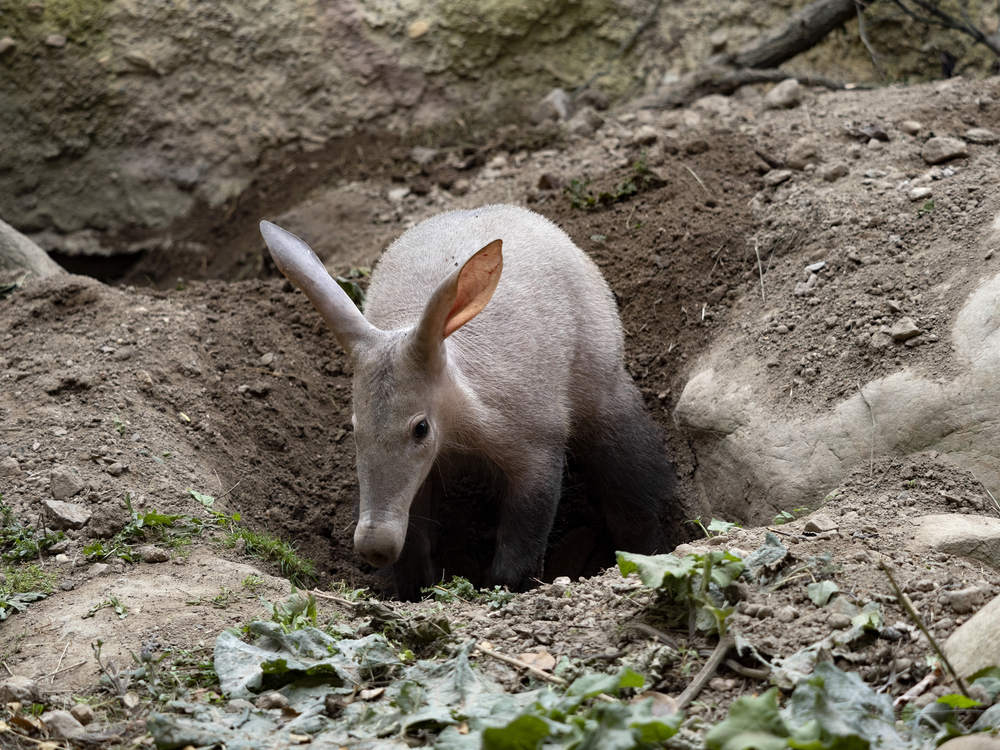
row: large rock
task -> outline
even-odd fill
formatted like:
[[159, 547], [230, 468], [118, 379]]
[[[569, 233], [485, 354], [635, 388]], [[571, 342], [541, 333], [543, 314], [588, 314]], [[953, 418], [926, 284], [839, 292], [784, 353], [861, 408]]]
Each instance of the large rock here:
[[61, 466], [55, 466], [50, 473], [50, 490], [56, 501], [64, 501], [77, 494], [83, 490], [85, 486], [84, 482], [75, 471], [67, 467]]
[[765, 109], [778, 109], [795, 107], [801, 102], [801, 87], [798, 81], [794, 78], [790, 78], [775, 85], [764, 97], [764, 105]]
[[954, 159], [968, 156], [968, 149], [965, 142], [957, 138], [941, 137], [933, 137], [926, 141], [921, 151], [921, 157], [929, 164], [937, 164]]
[[40, 718], [49, 731], [51, 737], [58, 738], [71, 739], [85, 733], [84, 727], [69, 711], [63, 710], [54, 710], [43, 713]]
[[945, 654], [957, 673], [964, 678], [988, 667], [1000, 667], [1000, 597], [996, 597], [953, 633], [944, 644]]
[[933, 550], [975, 559], [1000, 570], [1000, 519], [968, 515], [950, 514], [939, 514], [921, 517], [918, 521], [918, 529], [910, 545], [914, 551]]
[[0, 705], [16, 702], [27, 705], [43, 700], [39, 685], [36, 681], [24, 676], [12, 676], [0, 685]]
[[[688, 436], [696, 454], [695, 482], [701, 497], [720, 499], [711, 508], [716, 515], [738, 518], [749, 523], [765, 523], [787, 507], [817, 507], [852, 468], [875, 457], [934, 450], [946, 456], [956, 466], [971, 472], [995, 495], [1000, 494], [1000, 328], [1000, 274], [979, 285], [952, 320], [948, 366], [957, 375], [949, 380], [908, 367], [863, 385], [863, 396], [856, 391], [825, 410], [810, 408], [776, 419], [771, 407], [775, 385], [764, 362], [751, 357], [733, 361], [732, 342], [726, 335], [719, 336], [681, 392], [673, 417], [679, 429]], [[992, 233], [987, 232], [986, 243], [1000, 243], [999, 219]], [[745, 497], [761, 498], [748, 515]], [[732, 337], [746, 335], [734, 330]]]
[[52, 260], [44, 250], [5, 222], [0, 219], [0, 271], [15, 272], [25, 271], [40, 278], [60, 273], [65, 273], [64, 269]]
[[56, 530], [81, 529], [90, 519], [91, 513], [85, 506], [53, 500], [45, 500], [44, 504], [50, 525]]

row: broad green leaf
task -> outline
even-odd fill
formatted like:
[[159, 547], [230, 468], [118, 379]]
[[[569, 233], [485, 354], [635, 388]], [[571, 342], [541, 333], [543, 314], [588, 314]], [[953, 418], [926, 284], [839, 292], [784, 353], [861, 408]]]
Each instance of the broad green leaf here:
[[214, 497], [206, 494], [200, 493], [192, 489], [188, 489], [188, 492], [197, 500], [207, 508], [209, 508], [216, 502]]
[[626, 576], [633, 572], [637, 572], [640, 578], [645, 585], [652, 588], [662, 587], [669, 578], [680, 578], [690, 575], [694, 570], [697, 563], [694, 557], [689, 555], [681, 558], [668, 554], [649, 556], [624, 552], [618, 552], [617, 557], [619, 568], [622, 576]]
[[780, 750], [786, 747], [786, 739], [790, 734], [778, 709], [777, 703], [778, 689], [772, 688], [759, 697], [743, 697], [736, 700], [731, 706], [728, 717], [722, 722], [709, 730], [705, 736], [705, 743], [709, 750], [747, 750], [751, 748], [758, 750]]
[[549, 725], [541, 718], [531, 715], [524, 715], [515, 719], [504, 727], [484, 729], [481, 746], [486, 750], [534, 750], [538, 747], [541, 740], [549, 736], [550, 732]]
[[979, 701], [973, 699], [960, 694], [950, 694], [940, 697], [936, 702], [944, 704], [952, 708], [959, 709], [966, 709], [975, 707], [980, 705]]
[[835, 582], [827, 580], [812, 583], [807, 586], [807, 593], [809, 597], [817, 607], [823, 607], [828, 603], [832, 595], [838, 592], [839, 588]]

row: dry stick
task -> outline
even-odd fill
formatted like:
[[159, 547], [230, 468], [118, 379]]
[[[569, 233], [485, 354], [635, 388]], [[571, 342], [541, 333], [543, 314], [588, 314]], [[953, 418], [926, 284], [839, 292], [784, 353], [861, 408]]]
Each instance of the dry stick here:
[[950, 675], [955, 681], [961, 692], [966, 698], [970, 698], [963, 680], [959, 677], [935, 639], [931, 635], [906, 594], [901, 589], [883, 558], [879, 555], [877, 561], [878, 566], [887, 577], [896, 596], [897, 600], [927, 639]]
[[1, 662], [3, 666], [6, 669], [12, 678], [16, 675], [12, 672], [10, 668], [5, 661]]
[[859, 35], [863, 43], [869, 52], [873, 65], [883, 81], [887, 79], [884, 71], [880, 62], [880, 57], [871, 44], [867, 36], [864, 18], [864, 11], [865, 7], [860, 0], [855, 0], [855, 4], [859, 27]]
[[677, 699], [677, 709], [682, 710], [699, 694], [713, 676], [735, 643], [735, 637], [731, 633], [720, 640], [712, 654], [694, 679]]
[[50, 683], [53, 681], [54, 675], [58, 673], [60, 667], [65, 654], [69, 647], [70, 643], [68, 641], [57, 663], [56, 671], [55, 671], [49, 675]]
[[[240, 485], [242, 480], [240, 480], [228, 490], [222, 494], [216, 497], [216, 501], [220, 499], [231, 493], [234, 489]], [[222, 486], [220, 480], [220, 487]]]
[[476, 648], [482, 653], [509, 665], [526, 670], [535, 676], [543, 680], [562, 686], [566, 686], [570, 683], [564, 679], [555, 675], [552, 675], [519, 659], [494, 651], [480, 643]]
[[709, 197], [713, 197], [712, 193], [710, 192], [701, 179], [691, 168], [686, 165], [683, 166], [689, 171]]
[[757, 258], [759, 274], [760, 274], [760, 280], [762, 296], [762, 302], [766, 302], [765, 292], [764, 285], [764, 276], [762, 264], [761, 259], [759, 253], [759, 244], [755, 238], [755, 253]]
[[858, 383], [859, 393], [869, 409], [872, 422], [872, 429], [870, 445], [870, 477], [873, 476], [874, 441], [875, 437], [876, 426], [873, 409], [871, 405], [867, 399], [859, 382]]
[[87, 663], [87, 660], [84, 660], [77, 663], [55, 671], [49, 675], [47, 675], [51, 678], [60, 673], [66, 672], [79, 667]]
[[959, 31], [968, 35], [991, 50], [996, 55], [1000, 56], [1000, 47], [995, 43], [981, 30], [971, 24], [962, 24], [926, 0], [913, 0], [913, 3], [931, 15], [921, 17], [904, 4], [901, 0], [890, 0], [907, 15], [917, 21], [929, 25], [934, 25]]

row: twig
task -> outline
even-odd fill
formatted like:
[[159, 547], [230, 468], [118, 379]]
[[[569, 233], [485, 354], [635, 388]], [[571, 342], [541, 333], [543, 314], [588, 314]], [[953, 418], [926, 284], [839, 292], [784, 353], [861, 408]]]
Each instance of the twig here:
[[82, 666], [88, 662], [84, 660], [77, 663], [55, 671], [48, 676], [51, 678], [58, 674], [69, 671], [76, 668]]
[[874, 67], [883, 81], [887, 79], [883, 68], [880, 62], [880, 57], [871, 44], [867, 36], [864, 18], [864, 10], [866, 6], [859, 0], [855, 0], [856, 12], [857, 10], [859, 36], [869, 53]]
[[332, 601], [342, 606], [349, 608], [353, 610], [355, 607], [355, 603], [347, 599], [340, 597], [315, 589], [310, 592], [318, 598]]
[[683, 166], [689, 171], [709, 197], [714, 197], [712, 193], [710, 192], [701, 179], [691, 168], [686, 165]]
[[541, 679], [557, 685], [564, 686], [570, 684], [565, 679], [548, 673], [523, 661], [492, 650], [480, 643], [476, 648], [483, 654], [496, 659], [511, 666], [527, 670], [533, 675]]
[[897, 600], [927, 639], [950, 675], [955, 681], [963, 695], [967, 698], [969, 697], [964, 681], [959, 677], [935, 639], [931, 635], [909, 599], [899, 586], [884, 559], [879, 555], [876, 561], [879, 567], [887, 577], [896, 596]]
[[893, 702], [893, 706], [898, 706], [909, 702], [926, 692], [929, 688], [935, 684], [942, 674], [940, 664], [939, 664], [919, 682], [904, 693], [897, 697]]
[[10, 675], [11, 677], [15, 676], [14, 674], [6, 663], [5, 661], [1, 662], [0, 662]]
[[870, 444], [870, 477], [873, 476], [874, 441], [875, 439], [876, 424], [873, 409], [863, 391], [859, 381], [857, 383], [860, 395], [869, 409], [872, 422], [872, 428]]
[[55, 671], [49, 675], [50, 683], [53, 681], [54, 675], [58, 673], [63, 659], [67, 650], [68, 650], [70, 644], [68, 641], [57, 663], [56, 671]]
[[713, 676], [735, 643], [735, 637], [730, 634], [720, 640], [713, 652], [703, 667], [689, 685], [677, 699], [677, 710], [683, 710], [699, 694]]
[[[220, 499], [231, 493], [234, 489], [240, 485], [242, 480], [240, 480], [228, 490], [222, 494], [216, 497], [216, 501]], [[221, 486], [221, 480], [220, 482], [220, 488]]]
[[667, 634], [645, 623], [633, 623], [634, 629], [647, 635], [653, 638], [659, 642], [672, 648], [677, 649], [678, 647], [676, 641]]
[[770, 667], [754, 669], [756, 668], [747, 667], [731, 658], [726, 658], [723, 663], [726, 667], [741, 676], [753, 679], [764, 680], [768, 678], [771, 671]]
[[764, 276], [762, 264], [761, 259], [759, 253], [759, 244], [755, 238], [755, 253], [757, 258], [759, 274], [760, 274], [760, 279], [762, 298], [762, 302], [766, 302], [765, 292], [764, 285]]

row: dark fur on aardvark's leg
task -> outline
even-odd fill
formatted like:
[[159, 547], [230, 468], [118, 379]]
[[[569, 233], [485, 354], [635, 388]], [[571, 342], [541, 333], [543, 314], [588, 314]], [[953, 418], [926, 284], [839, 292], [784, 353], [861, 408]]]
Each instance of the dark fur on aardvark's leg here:
[[519, 486], [509, 482], [502, 498], [499, 516], [495, 557], [491, 570], [491, 585], [503, 585], [516, 592], [528, 590], [542, 573], [546, 548], [560, 498], [563, 472], [563, 450], [545, 452], [543, 448], [535, 455], [540, 455], [540, 461], [531, 472], [524, 472], [534, 478], [530, 486]]
[[576, 455], [584, 474], [592, 497], [599, 499], [608, 525], [618, 550], [646, 554], [667, 552], [667, 544], [659, 520], [660, 512], [673, 497], [674, 471], [666, 457], [660, 432], [640, 404], [633, 402], [627, 411], [606, 419], [603, 424], [615, 425], [614, 431], [601, 435], [580, 449]]

